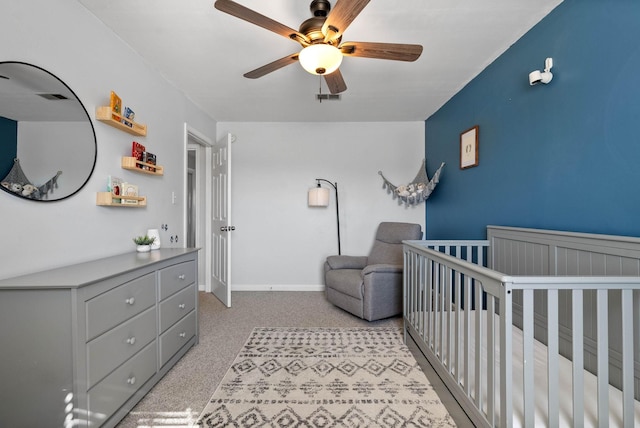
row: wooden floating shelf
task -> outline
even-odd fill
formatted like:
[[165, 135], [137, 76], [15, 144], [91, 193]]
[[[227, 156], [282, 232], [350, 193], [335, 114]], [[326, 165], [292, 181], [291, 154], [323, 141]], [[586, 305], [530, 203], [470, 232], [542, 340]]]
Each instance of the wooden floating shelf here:
[[[154, 165], [140, 161], [133, 157], [122, 157], [121, 168], [141, 173], [153, 175], [163, 175], [163, 167], [158, 165]], [[144, 167], [155, 169], [155, 171], [144, 169]]]
[[[131, 134], [141, 136], [146, 136], [147, 132], [147, 126], [142, 124], [137, 123], [126, 118], [120, 114], [115, 112], [108, 106], [100, 106], [96, 108], [96, 119], [105, 123], [106, 124]], [[123, 121], [132, 125], [130, 126], [126, 125]]]
[[[96, 205], [101, 206], [128, 207], [138, 208], [142, 207], [146, 207], [147, 203], [147, 198], [139, 196], [129, 196], [115, 195], [111, 192], [98, 192], [96, 196]], [[139, 202], [136, 204], [124, 203], [118, 202], [114, 202], [114, 199], [118, 199], [135, 200]]]

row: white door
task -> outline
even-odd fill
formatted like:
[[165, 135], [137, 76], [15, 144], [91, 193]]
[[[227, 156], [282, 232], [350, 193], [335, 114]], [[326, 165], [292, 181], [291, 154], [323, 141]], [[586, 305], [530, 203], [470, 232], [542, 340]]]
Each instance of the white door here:
[[213, 195], [212, 238], [213, 242], [212, 261], [212, 292], [218, 299], [228, 307], [231, 307], [231, 240], [232, 232], [235, 228], [231, 223], [231, 201], [230, 197], [231, 183], [231, 145], [233, 137], [230, 133], [220, 140], [214, 147], [213, 182]]

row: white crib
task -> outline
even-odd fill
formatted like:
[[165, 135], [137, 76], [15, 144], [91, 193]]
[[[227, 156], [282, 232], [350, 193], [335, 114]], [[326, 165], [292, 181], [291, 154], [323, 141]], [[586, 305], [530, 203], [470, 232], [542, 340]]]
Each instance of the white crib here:
[[486, 241], [404, 241], [404, 330], [419, 347], [474, 424], [487, 427], [588, 426], [640, 426], [640, 339], [640, 242], [637, 238], [489, 226]]

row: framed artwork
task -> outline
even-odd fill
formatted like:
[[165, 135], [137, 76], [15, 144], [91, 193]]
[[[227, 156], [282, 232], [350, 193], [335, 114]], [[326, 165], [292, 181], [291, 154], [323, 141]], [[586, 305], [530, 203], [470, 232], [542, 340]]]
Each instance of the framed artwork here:
[[477, 125], [460, 134], [460, 169], [464, 169], [477, 166], [479, 162], [479, 126]]

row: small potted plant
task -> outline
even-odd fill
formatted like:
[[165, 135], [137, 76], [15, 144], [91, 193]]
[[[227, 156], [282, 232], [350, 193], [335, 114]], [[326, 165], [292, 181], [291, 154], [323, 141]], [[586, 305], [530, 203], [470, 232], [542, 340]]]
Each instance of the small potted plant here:
[[149, 252], [151, 248], [151, 243], [152, 245], [155, 241], [155, 237], [150, 237], [147, 235], [143, 235], [145, 236], [138, 236], [134, 238], [133, 237], [133, 242], [137, 245], [136, 250], [139, 252]]

